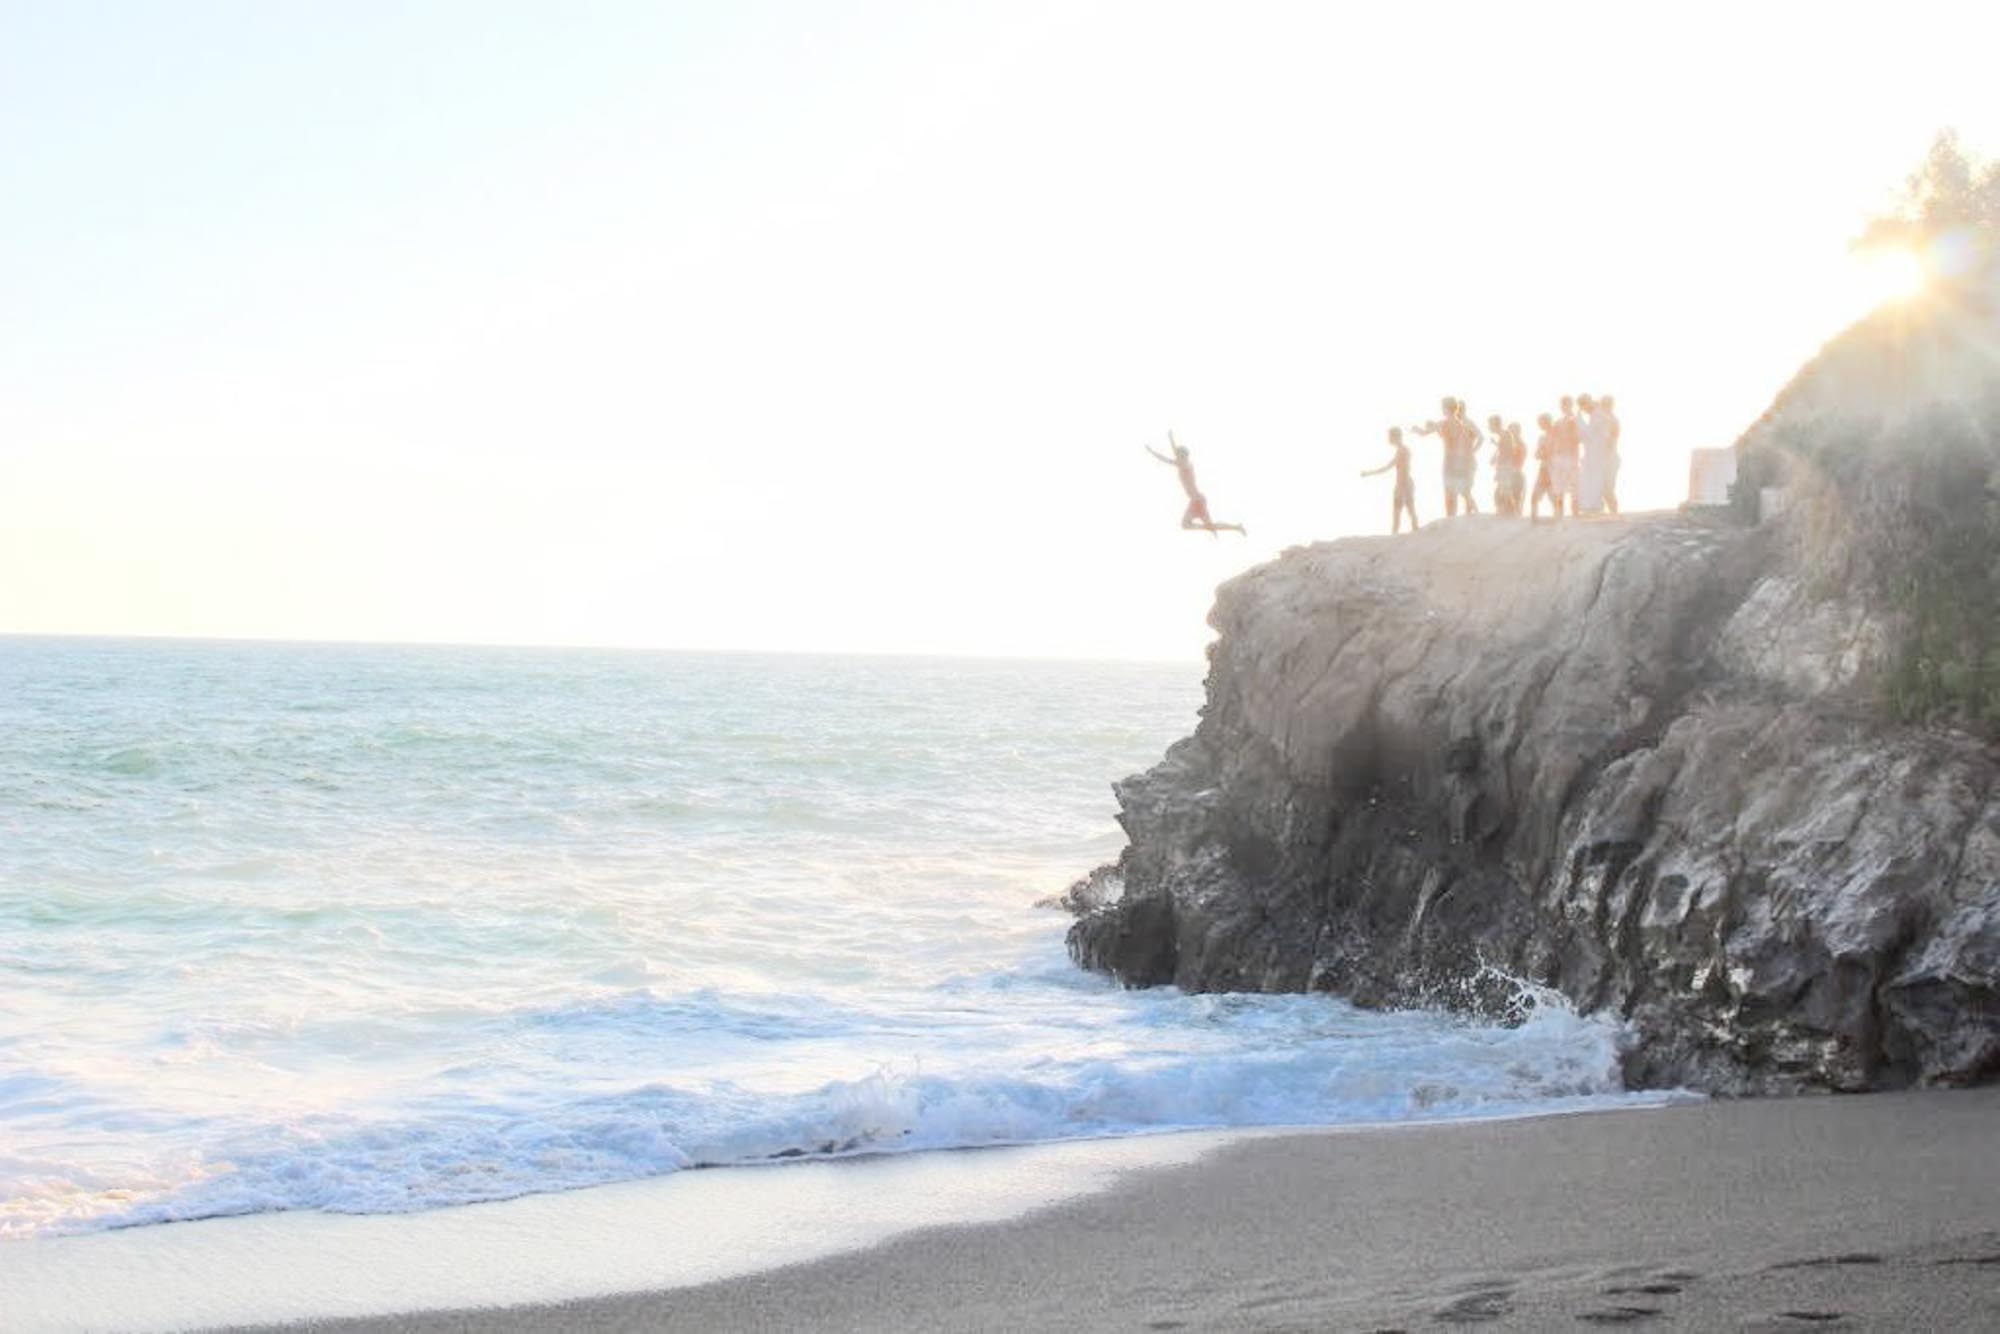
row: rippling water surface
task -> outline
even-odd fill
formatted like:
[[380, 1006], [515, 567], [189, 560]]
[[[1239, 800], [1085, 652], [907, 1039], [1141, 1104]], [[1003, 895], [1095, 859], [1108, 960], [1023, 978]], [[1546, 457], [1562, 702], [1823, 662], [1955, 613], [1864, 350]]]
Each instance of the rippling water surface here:
[[1108, 783], [1147, 764], [1194, 723], [1199, 671], [1154, 665], [0, 639], [0, 1237], [277, 1209], [409, 1210], [771, 1157], [981, 1144], [1180, 1128], [1499, 1114], [1597, 1104], [1618, 1097], [1614, 1033], [1545, 1000], [1515, 1029], [1358, 1011], [1331, 999], [1126, 993], [1068, 966], [1062, 913], [1032, 906], [1120, 847]]

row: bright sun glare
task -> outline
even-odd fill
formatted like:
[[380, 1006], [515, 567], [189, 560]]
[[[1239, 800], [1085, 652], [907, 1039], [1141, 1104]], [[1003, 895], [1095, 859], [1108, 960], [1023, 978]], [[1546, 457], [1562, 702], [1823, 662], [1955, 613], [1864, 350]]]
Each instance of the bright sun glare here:
[[1861, 282], [1871, 305], [1906, 300], [1917, 295], [1924, 289], [1928, 276], [1926, 265], [1918, 254], [1904, 247], [1885, 247], [1865, 252], [1860, 256]]

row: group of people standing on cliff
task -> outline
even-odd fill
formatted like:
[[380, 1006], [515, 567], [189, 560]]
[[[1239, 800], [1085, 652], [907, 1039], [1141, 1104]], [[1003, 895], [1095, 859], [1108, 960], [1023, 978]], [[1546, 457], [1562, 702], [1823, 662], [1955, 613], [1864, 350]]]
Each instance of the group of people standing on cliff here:
[[[1480, 512], [1473, 493], [1479, 447], [1490, 440], [1493, 450], [1493, 510], [1501, 516], [1520, 516], [1525, 498], [1530, 521], [1538, 520], [1542, 500], [1549, 500], [1553, 518], [1589, 514], [1618, 513], [1619, 425], [1612, 396], [1562, 396], [1558, 415], [1543, 413], [1537, 419], [1539, 433], [1534, 452], [1537, 469], [1531, 492], [1526, 485], [1527, 449], [1519, 422], [1504, 423], [1499, 415], [1490, 415], [1484, 432], [1472, 421], [1462, 400], [1448, 397], [1441, 401], [1442, 417], [1410, 428], [1417, 435], [1436, 435], [1442, 441], [1444, 506], [1447, 517]], [[1418, 525], [1411, 451], [1401, 427], [1390, 427], [1387, 438], [1394, 454], [1388, 463], [1360, 474], [1367, 477], [1395, 472], [1391, 534], [1398, 533], [1405, 513], [1414, 532]]]
[[[1561, 397], [1558, 416], [1543, 412], [1537, 419], [1539, 433], [1534, 453], [1537, 468], [1532, 490], [1526, 484], [1527, 449], [1519, 422], [1505, 423], [1498, 414], [1490, 415], [1484, 432], [1469, 417], [1463, 400], [1448, 397], [1441, 400], [1441, 418], [1410, 427], [1414, 434], [1438, 436], [1442, 443], [1445, 516], [1480, 513], [1473, 493], [1479, 448], [1491, 440], [1494, 464], [1493, 510], [1497, 515], [1519, 517], [1525, 502], [1531, 522], [1539, 520], [1542, 500], [1549, 500], [1552, 518], [1599, 513], [1618, 514], [1619, 424], [1611, 395]], [[1225, 530], [1248, 536], [1243, 524], [1215, 521], [1196, 480], [1189, 451], [1168, 432], [1171, 455], [1146, 447], [1150, 455], [1175, 469], [1188, 502], [1180, 526], [1216, 535]], [[1394, 454], [1382, 467], [1362, 471], [1363, 478], [1395, 472], [1391, 534], [1398, 533], [1406, 513], [1413, 533], [1418, 526], [1412, 452], [1400, 427], [1390, 427], [1386, 436]]]

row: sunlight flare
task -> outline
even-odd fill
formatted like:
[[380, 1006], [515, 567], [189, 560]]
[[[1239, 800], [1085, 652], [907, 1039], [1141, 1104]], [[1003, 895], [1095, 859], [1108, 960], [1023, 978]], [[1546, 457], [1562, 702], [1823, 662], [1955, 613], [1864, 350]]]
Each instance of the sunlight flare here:
[[1908, 247], [1895, 246], [1871, 249], [1859, 255], [1860, 285], [1871, 307], [1910, 300], [1922, 294], [1929, 282], [1930, 271], [1924, 257]]

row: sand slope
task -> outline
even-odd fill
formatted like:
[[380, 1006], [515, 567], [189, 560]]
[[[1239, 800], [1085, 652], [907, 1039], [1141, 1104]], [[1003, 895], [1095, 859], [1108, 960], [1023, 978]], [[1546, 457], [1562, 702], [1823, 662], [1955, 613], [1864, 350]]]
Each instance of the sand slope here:
[[2000, 1089], [1686, 1105], [1644, 1111], [1496, 1123], [1288, 1135], [1234, 1144], [1191, 1166], [1133, 1175], [1108, 1192], [1002, 1224], [924, 1231], [869, 1251], [706, 1286], [543, 1308], [441, 1314], [338, 1325], [341, 1330], [1116, 1329], [1408, 1329], [1459, 1325], [1528, 1330], [1635, 1324], [1650, 1328], [2000, 1329]]

